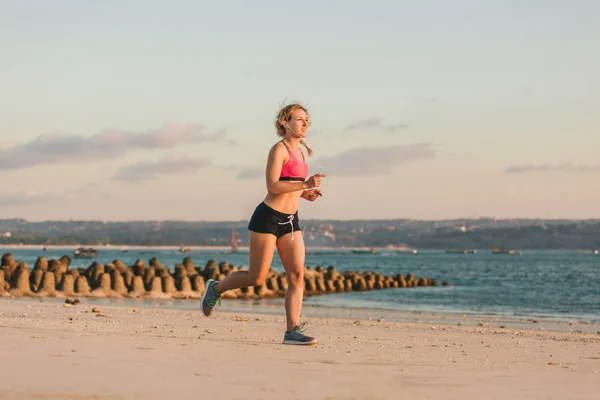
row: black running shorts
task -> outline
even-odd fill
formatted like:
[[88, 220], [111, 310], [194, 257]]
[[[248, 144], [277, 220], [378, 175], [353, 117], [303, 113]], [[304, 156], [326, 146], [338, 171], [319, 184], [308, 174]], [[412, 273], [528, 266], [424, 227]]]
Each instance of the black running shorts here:
[[267, 233], [272, 234], [279, 238], [284, 234], [291, 233], [293, 239], [293, 232], [301, 230], [299, 225], [298, 212], [294, 214], [288, 214], [282, 213], [270, 207], [263, 202], [261, 202], [256, 208], [249, 222], [248, 229], [258, 233]]

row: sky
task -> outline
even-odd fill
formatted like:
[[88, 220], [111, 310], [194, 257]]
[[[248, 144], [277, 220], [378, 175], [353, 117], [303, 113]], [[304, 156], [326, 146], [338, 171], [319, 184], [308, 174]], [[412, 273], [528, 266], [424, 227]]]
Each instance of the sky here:
[[298, 101], [306, 106], [313, 122], [305, 140], [314, 150], [309, 173], [325, 172], [319, 201], [300, 203], [300, 219], [312, 219], [587, 218], [600, 217], [600, 0], [503, 0], [288, 1], [114, 0], [91, 1], [69, 0], [0, 0], [0, 218], [23, 218], [33, 221], [62, 219], [246, 221], [266, 194], [264, 171], [269, 149], [277, 140], [273, 119], [282, 104]]

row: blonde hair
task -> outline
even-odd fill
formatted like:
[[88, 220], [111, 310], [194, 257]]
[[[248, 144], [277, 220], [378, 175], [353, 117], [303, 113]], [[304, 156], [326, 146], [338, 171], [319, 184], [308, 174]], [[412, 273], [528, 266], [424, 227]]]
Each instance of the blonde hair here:
[[[284, 125], [291, 120], [292, 113], [297, 110], [302, 110], [309, 114], [305, 107], [297, 103], [293, 103], [285, 106], [281, 108], [277, 115], [275, 122], [276, 131], [278, 136], [285, 137], [286, 130]], [[301, 137], [299, 142], [305, 147], [307, 151], [309, 156], [313, 156], [313, 151]], [[310, 120], [309, 123], [310, 126]]]

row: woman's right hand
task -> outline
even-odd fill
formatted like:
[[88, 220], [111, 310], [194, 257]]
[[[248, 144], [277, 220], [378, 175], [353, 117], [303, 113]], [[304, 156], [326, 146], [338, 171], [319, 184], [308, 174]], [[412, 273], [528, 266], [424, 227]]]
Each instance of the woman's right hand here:
[[326, 177], [326, 175], [324, 174], [318, 173], [312, 176], [307, 180], [304, 182], [307, 184], [307, 188], [310, 188], [319, 187], [321, 183], [321, 178]]

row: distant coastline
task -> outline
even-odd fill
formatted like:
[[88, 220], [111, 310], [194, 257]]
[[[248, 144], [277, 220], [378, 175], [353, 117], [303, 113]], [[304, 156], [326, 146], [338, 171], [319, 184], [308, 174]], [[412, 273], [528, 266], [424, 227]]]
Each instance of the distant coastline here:
[[[91, 248], [95, 249], [99, 252], [106, 251], [116, 252], [139, 251], [172, 251], [179, 252], [182, 246], [166, 245], [149, 246], [141, 245], [126, 245], [96, 246], [76, 244], [70, 245], [60, 245], [0, 244], [0, 252], [4, 253], [13, 250], [38, 250], [42, 256], [45, 251], [57, 251], [62, 250], [67, 252], [70, 256], [76, 248]], [[369, 253], [376, 254], [401, 253], [417, 255], [421, 251], [446, 252], [450, 252], [448, 249], [440, 248], [412, 249], [412, 248], [371, 247], [367, 248], [363, 247], [307, 246], [307, 255], [322, 251], [341, 252], [369, 254]], [[181, 252], [182, 257], [194, 251], [221, 252], [231, 252], [231, 246], [206, 246], [199, 245], [195, 246], [184, 246], [186, 250]], [[599, 250], [562, 248], [554, 249], [522, 249], [514, 253], [520, 255], [529, 251], [561, 251], [576, 252], [584, 254], [600, 255]], [[493, 253], [495, 249], [477, 249], [474, 253], [465, 251], [464, 254]], [[248, 246], [238, 246], [237, 253], [247, 253], [249, 250]], [[462, 254], [462, 251], [456, 251], [455, 254]]]
[[[91, 247], [98, 250], [122, 251], [133, 250], [171, 250], [178, 251], [183, 247], [188, 250], [211, 251], [231, 251], [231, 246], [210, 246], [194, 245], [186, 246], [164, 245], [151, 246], [141, 245], [104, 245], [96, 246], [85, 244], [59, 245], [18, 244], [0, 244], [0, 249], [15, 249], [38, 250], [42, 251], [44, 247], [48, 250], [67, 250], [71, 251], [79, 247], [87, 248]], [[372, 247], [368, 248], [362, 247], [308, 246], [307, 251], [350, 251], [372, 250], [381, 251], [408, 251], [413, 249], [402, 247]], [[248, 246], [238, 246], [238, 251], [245, 252], [249, 251]]]
[[[475, 219], [471, 220], [422, 221], [404, 220], [327, 221], [323, 220], [304, 220], [301, 226], [307, 248], [312, 250], [325, 249], [388, 250], [393, 251], [417, 249], [418, 250], [486, 251], [496, 249], [511, 251], [530, 250], [574, 250], [595, 251], [600, 249], [600, 222], [596, 220], [508, 220]], [[125, 222], [90, 221], [58, 221], [30, 222], [18, 219], [0, 219], [0, 246], [60, 246], [67, 248], [78, 246], [85, 247], [140, 248], [171, 249], [180, 247], [198, 249], [220, 249], [231, 248], [234, 244], [240, 249], [249, 245], [249, 232], [245, 221], [231, 222], [139, 221]]]

